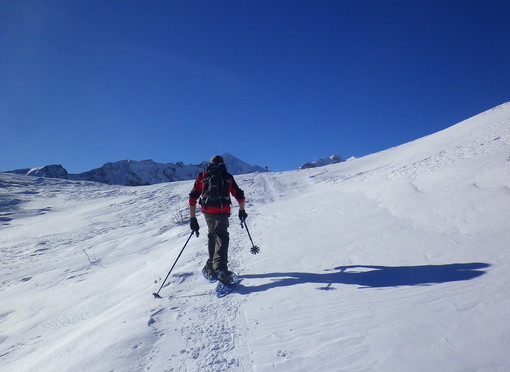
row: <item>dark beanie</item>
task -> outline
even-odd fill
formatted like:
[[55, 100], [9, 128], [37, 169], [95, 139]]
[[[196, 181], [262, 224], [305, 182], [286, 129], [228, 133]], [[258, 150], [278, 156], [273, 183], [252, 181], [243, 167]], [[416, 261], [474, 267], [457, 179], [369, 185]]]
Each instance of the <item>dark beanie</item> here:
[[216, 155], [212, 157], [210, 161], [211, 164], [222, 164], [224, 163], [224, 159], [219, 155]]

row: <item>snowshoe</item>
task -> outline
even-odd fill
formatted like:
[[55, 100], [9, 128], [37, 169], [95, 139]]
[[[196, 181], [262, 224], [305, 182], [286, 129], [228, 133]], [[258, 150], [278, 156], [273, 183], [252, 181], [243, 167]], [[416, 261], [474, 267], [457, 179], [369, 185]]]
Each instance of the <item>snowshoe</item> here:
[[218, 280], [223, 284], [227, 286], [230, 286], [235, 283], [234, 282], [233, 273], [227, 270], [223, 269], [216, 271], [217, 277]]
[[[227, 271], [222, 274], [218, 273], [218, 283], [215, 290], [216, 295], [218, 298], [222, 298], [231, 293], [235, 291], [237, 284], [239, 284], [241, 280], [237, 275], [229, 271]], [[221, 280], [220, 278], [221, 275]]]
[[210, 282], [215, 282], [218, 280], [218, 276], [215, 270], [214, 270], [207, 265], [202, 269], [202, 273], [205, 278], [206, 279]]

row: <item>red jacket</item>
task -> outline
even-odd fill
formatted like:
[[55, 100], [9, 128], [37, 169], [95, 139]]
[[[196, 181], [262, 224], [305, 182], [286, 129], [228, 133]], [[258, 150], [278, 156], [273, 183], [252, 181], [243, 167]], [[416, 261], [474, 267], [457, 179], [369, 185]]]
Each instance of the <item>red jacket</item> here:
[[[205, 170], [204, 172], [200, 173], [195, 182], [192, 190], [189, 195], [189, 205], [196, 205], [201, 195], [204, 188], [204, 180], [206, 172]], [[229, 185], [229, 193], [240, 203], [245, 202], [244, 192], [237, 184], [231, 174], [227, 173], [227, 181]], [[230, 214], [231, 210], [230, 202], [221, 207], [217, 207], [207, 206], [201, 205], [202, 212], [215, 214], [222, 213], [226, 213]]]

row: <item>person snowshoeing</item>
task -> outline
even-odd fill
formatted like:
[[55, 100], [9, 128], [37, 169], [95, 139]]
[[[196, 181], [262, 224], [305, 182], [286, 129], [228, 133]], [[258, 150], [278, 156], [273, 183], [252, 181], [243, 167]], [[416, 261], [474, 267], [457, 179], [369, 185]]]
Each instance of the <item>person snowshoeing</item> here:
[[202, 271], [205, 277], [211, 280], [218, 280], [227, 285], [232, 285], [232, 273], [228, 270], [229, 226], [229, 219], [231, 212], [231, 194], [239, 204], [239, 217], [242, 221], [248, 217], [245, 208], [245, 199], [244, 192], [236, 183], [233, 176], [227, 172], [222, 156], [216, 155], [211, 158], [209, 165], [205, 170], [199, 174], [189, 195], [190, 227], [192, 231], [199, 231], [199, 225], [196, 215], [196, 208], [197, 200], [200, 205], [208, 227], [208, 249], [209, 257]]

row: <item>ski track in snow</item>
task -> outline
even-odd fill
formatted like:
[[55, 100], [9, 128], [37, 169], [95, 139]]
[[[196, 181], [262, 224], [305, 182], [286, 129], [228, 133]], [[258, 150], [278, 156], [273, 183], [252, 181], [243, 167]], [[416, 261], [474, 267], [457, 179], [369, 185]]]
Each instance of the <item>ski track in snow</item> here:
[[[205, 371], [230, 371], [234, 370], [251, 371], [250, 354], [245, 341], [241, 342], [243, 336], [242, 331], [246, 326], [244, 317], [240, 315], [240, 309], [245, 300], [234, 292], [221, 299], [215, 297], [215, 292], [216, 283], [209, 283], [201, 278], [195, 278], [189, 286], [179, 289], [183, 281], [173, 288], [177, 292], [166, 297], [163, 301], [168, 301], [170, 309], [179, 313], [174, 316], [181, 326], [174, 329], [172, 334], [183, 339], [181, 349], [171, 355], [172, 366], [177, 365], [181, 367], [166, 368], [156, 362], [152, 362], [153, 356], [149, 357], [148, 370], [178, 371], [182, 370]], [[255, 205], [275, 201], [284, 190], [284, 185], [277, 182], [268, 173], [260, 173], [252, 177], [235, 177], [243, 180], [242, 187], [257, 199], [250, 197], [248, 204], [249, 215], [248, 224], [256, 220], [259, 214]], [[234, 208], [230, 223], [230, 239], [229, 268], [240, 275], [245, 271], [236, 257], [248, 253], [251, 246], [246, 231], [240, 227], [240, 222], [236, 215], [238, 208]], [[163, 315], [167, 308], [163, 307], [155, 311], [149, 322], [156, 333], [160, 332], [159, 321], [154, 319]], [[196, 272], [200, 270], [206, 259], [206, 243], [204, 243], [203, 252], [197, 254], [200, 258]], [[161, 355], [163, 346], [156, 345], [151, 354], [156, 355]], [[205, 227], [205, 221], [200, 219], [201, 226]], [[172, 286], [166, 286], [163, 290], [167, 289], [172, 290]], [[197, 287], [201, 288], [200, 292], [192, 289]]]
[[[167, 323], [161, 319], [165, 314], [168, 318], [170, 312], [175, 326], [170, 326], [172, 333], [166, 337], [177, 337], [181, 339], [179, 350], [173, 350], [168, 357], [168, 363], [173, 367], [165, 367], [157, 357], [169, 352], [165, 349], [164, 342], [154, 345], [146, 370], [167, 371], [193, 370], [200, 371], [226, 371], [241, 368], [241, 362], [238, 356], [239, 346], [236, 342], [239, 334], [236, 325], [239, 308], [244, 300], [232, 294], [220, 299], [216, 298], [215, 293], [216, 283], [210, 283], [201, 277], [200, 271], [207, 257], [204, 250], [204, 254], [198, 253], [197, 269], [193, 272], [174, 275], [173, 284], [164, 286], [163, 292], [171, 292], [162, 300], [163, 306], [153, 309], [148, 325], [153, 329], [156, 334], [168, 328]], [[231, 241], [230, 260], [229, 267], [235, 272], [239, 272], [240, 268], [235, 256], [239, 253], [241, 244], [239, 237], [234, 237]]]
[[250, 255], [251, 242], [239, 223], [236, 202], [230, 221], [230, 267], [242, 280], [234, 292], [219, 300], [215, 295], [216, 283], [208, 283], [199, 272], [207, 259], [206, 224], [200, 215], [201, 238], [193, 237], [161, 292], [162, 299], [152, 298], [189, 235], [185, 204], [193, 181], [138, 187], [111, 186], [85, 182], [46, 179], [0, 174], [0, 345], [1, 371], [302, 371], [359, 371], [436, 370], [451, 371], [508, 370], [510, 363], [506, 349], [510, 332], [506, 313], [510, 303], [507, 248], [510, 241], [508, 230], [510, 186], [510, 107], [507, 103], [442, 132], [363, 158], [325, 167], [278, 173], [259, 173], [235, 177], [247, 196], [248, 227], [261, 254]]

